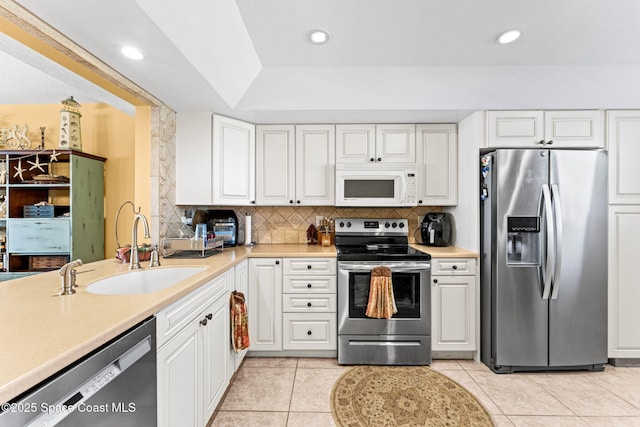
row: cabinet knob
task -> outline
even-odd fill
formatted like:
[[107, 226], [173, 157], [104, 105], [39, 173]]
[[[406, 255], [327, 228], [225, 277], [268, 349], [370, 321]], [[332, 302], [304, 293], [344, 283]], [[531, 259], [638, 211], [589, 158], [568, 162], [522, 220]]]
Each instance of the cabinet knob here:
[[553, 140], [549, 140], [547, 143], [547, 145], [552, 145], [553, 144]]
[[280, 263], [279, 259], [278, 261], [277, 259], [275, 262], [276, 265], [279, 265]]
[[289, 200], [289, 203], [292, 204], [295, 202], [293, 200]]
[[375, 158], [371, 157], [373, 158], [370, 158], [370, 161], [373, 162], [375, 161]]
[[313, 267], [311, 265], [307, 265], [307, 269], [311, 270], [310, 269]]
[[544, 145], [545, 141], [544, 140], [540, 140], [539, 142], [538, 140], [538, 144], [543, 145]]
[[212, 314], [210, 313], [206, 315], [206, 317], [208, 320], [212, 320]]
[[312, 286], [311, 282], [310, 284], [309, 282], [307, 285], [308, 288], [311, 288]]
[[252, 199], [251, 204], [255, 204], [254, 205], [257, 203], [255, 202], [257, 201], [253, 200]]
[[200, 325], [205, 326], [206, 326], [208, 321], [207, 322], [207, 318], [204, 318], [204, 319], [200, 321]]
[[378, 163], [379, 162], [383, 161], [382, 160], [381, 157], [377, 158]]
[[297, 200], [296, 203], [299, 204], [302, 202], [299, 200]]
[[307, 307], [311, 307], [312, 305], [311, 301], [310, 303], [309, 301], [307, 304]]
[[436, 284], [438, 283], [438, 280], [437, 279], [433, 279], [433, 283]]
[[453, 265], [452, 268], [453, 270], [457, 270], [458, 268], [458, 266], [457, 265]]
[[309, 330], [307, 331], [307, 335], [310, 335], [308, 336], [312, 335], [312, 331], [310, 330]]
[[423, 202], [423, 200], [418, 200], [418, 204], [422, 204]]

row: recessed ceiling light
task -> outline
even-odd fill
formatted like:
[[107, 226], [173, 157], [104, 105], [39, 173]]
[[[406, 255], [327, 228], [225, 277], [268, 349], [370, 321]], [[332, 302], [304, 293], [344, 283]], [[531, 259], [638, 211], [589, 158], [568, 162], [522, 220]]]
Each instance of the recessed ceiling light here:
[[314, 30], [309, 33], [309, 35], [310, 41], [314, 44], [319, 45], [327, 43], [329, 39], [329, 33], [323, 30]]
[[131, 46], [125, 46], [121, 48], [121, 53], [128, 58], [135, 60], [140, 60], [144, 59], [144, 55], [142, 51], [139, 49], [135, 47]]
[[499, 44], [507, 44], [513, 42], [519, 38], [521, 36], [522, 32], [519, 30], [510, 30], [501, 34], [497, 37], [496, 42]]

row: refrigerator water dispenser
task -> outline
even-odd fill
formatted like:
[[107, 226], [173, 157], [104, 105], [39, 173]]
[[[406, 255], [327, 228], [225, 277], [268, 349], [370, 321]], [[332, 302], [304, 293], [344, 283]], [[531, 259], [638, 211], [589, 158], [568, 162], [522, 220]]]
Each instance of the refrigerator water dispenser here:
[[540, 230], [540, 217], [536, 216], [507, 216], [507, 265], [514, 266], [540, 266], [540, 239], [541, 235]]

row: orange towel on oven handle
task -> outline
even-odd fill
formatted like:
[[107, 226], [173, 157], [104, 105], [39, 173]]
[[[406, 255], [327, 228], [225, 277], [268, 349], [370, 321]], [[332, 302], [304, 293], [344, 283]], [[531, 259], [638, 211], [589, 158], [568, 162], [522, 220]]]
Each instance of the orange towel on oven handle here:
[[231, 327], [232, 347], [236, 353], [248, 348], [250, 344], [248, 326], [248, 313], [244, 294], [237, 291], [232, 291], [230, 299]]
[[368, 317], [381, 319], [382, 318], [390, 319], [398, 311], [395, 301], [391, 276], [391, 271], [389, 267], [380, 266], [372, 269], [371, 276], [368, 302], [365, 314]]

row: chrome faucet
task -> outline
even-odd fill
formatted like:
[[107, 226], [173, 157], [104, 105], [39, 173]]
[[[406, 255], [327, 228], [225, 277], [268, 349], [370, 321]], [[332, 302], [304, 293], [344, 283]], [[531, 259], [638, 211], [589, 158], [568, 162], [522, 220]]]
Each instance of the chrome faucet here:
[[132, 241], [130, 257], [130, 261], [129, 270], [137, 269], [141, 268], [139, 260], [138, 252], [137, 235], [137, 228], [139, 220], [142, 219], [143, 224], [144, 228], [144, 238], [150, 238], [149, 231], [149, 226], [146, 218], [142, 213], [137, 213], [134, 218], [133, 222], [132, 231]]
[[59, 273], [62, 277], [62, 286], [61, 290], [58, 295], [70, 295], [75, 293], [76, 279], [76, 272], [75, 268], [83, 265], [82, 259], [78, 259], [68, 263], [64, 265], [60, 268]]

